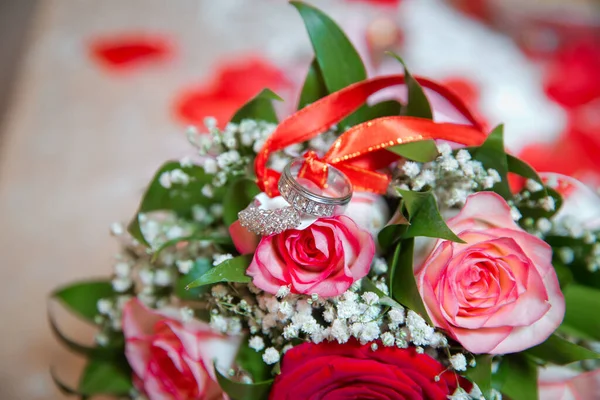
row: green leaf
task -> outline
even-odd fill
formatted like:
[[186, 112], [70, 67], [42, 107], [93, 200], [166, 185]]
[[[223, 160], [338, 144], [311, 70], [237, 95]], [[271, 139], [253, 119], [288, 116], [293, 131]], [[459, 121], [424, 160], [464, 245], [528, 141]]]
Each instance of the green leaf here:
[[509, 154], [506, 154], [507, 158], [507, 163], [508, 171], [516, 174], [525, 178], [533, 180], [543, 185], [543, 183], [541, 179], [533, 167], [532, 167], [527, 163], [520, 159]]
[[476, 366], [472, 368], [467, 369], [466, 375], [472, 382], [476, 383], [486, 399], [490, 399], [491, 397], [490, 393], [492, 387], [491, 383], [492, 373], [492, 363], [493, 355], [485, 354], [475, 355]]
[[154, 252], [151, 259], [152, 262], [155, 262], [158, 258], [161, 252], [168, 248], [184, 242], [190, 242], [207, 241], [216, 244], [229, 245], [233, 245], [231, 237], [227, 236], [202, 235], [200, 234], [192, 234], [192, 235], [175, 238], [167, 241], [160, 245]]
[[537, 366], [529, 359], [521, 353], [517, 353], [504, 356], [500, 364], [498, 371], [493, 377], [494, 387], [513, 400], [533, 400], [538, 398]]
[[525, 351], [526, 354], [544, 361], [559, 365], [565, 365], [573, 362], [591, 359], [600, 359], [600, 354], [597, 353], [575, 344], [568, 341], [553, 333], [546, 341], [541, 344], [531, 348]]
[[473, 159], [481, 162], [486, 169], [493, 169], [497, 171], [502, 180], [494, 185], [493, 190], [499, 194], [507, 200], [513, 199], [508, 182], [508, 171], [509, 171], [507, 155], [504, 149], [503, 125], [499, 125], [491, 132], [484, 143], [479, 147], [471, 149]]
[[409, 218], [410, 224], [403, 235], [403, 238], [411, 238], [421, 236], [444, 239], [460, 243], [464, 243], [464, 241], [454, 234], [446, 224], [440, 213], [435, 199], [431, 191], [419, 192], [397, 189], [398, 193], [402, 196]]
[[246, 384], [239, 382], [232, 381], [221, 373], [215, 365], [215, 370], [217, 378], [217, 381], [225, 393], [227, 393], [232, 400], [265, 400], [268, 398], [270, 390], [274, 380], [272, 379], [266, 381], [250, 384]]
[[94, 323], [94, 317], [98, 314], [97, 305], [98, 300], [103, 298], [112, 297], [114, 294], [111, 283], [107, 281], [85, 281], [72, 284], [59, 289], [52, 293], [51, 297], [58, 299], [63, 304], [71, 311], [77, 315], [90, 322]]
[[409, 71], [401, 57], [391, 52], [387, 52], [392, 56], [398, 60], [402, 65], [404, 69], [405, 80], [408, 90], [408, 102], [405, 109], [405, 115], [410, 116], [428, 119], [433, 119], [433, 115], [431, 107], [427, 98], [422, 88]]
[[251, 255], [243, 255], [224, 261], [211, 269], [199, 278], [190, 283], [185, 288], [189, 289], [219, 282], [232, 282], [247, 283], [251, 281], [251, 278], [246, 275], [246, 270], [250, 264], [252, 257]]
[[380, 230], [377, 238], [379, 246], [383, 249], [388, 249], [392, 245], [398, 242], [402, 237], [410, 224], [402, 212], [403, 208], [403, 203], [401, 199], [397, 211], [392, 217], [392, 218], [384, 228]]
[[390, 278], [391, 285], [390, 290], [392, 298], [420, 315], [431, 325], [432, 324], [420, 294], [418, 290], [413, 270], [413, 265], [414, 239], [404, 239], [398, 244], [394, 253], [391, 265]]
[[344, 33], [333, 20], [317, 8], [301, 2], [293, 1], [289, 3], [296, 8], [303, 19], [314, 50], [316, 59], [324, 81], [329, 93], [337, 91], [353, 83], [366, 79], [367, 75], [365, 67], [358, 53]]
[[366, 277], [361, 279], [361, 288], [363, 292], [369, 291], [374, 293], [378, 295], [380, 298], [385, 296], [385, 293], [375, 286], [375, 284], [368, 278]]
[[272, 101], [275, 100], [282, 101], [281, 97], [269, 89], [263, 89], [262, 91], [237, 111], [232, 118], [230, 122], [239, 123], [245, 119], [249, 119], [262, 120], [267, 122], [276, 123], [278, 122], [277, 116]]
[[207, 258], [198, 258], [195, 262], [191, 270], [186, 274], [179, 277], [178, 278], [175, 285], [174, 292], [176, 296], [184, 300], [198, 300], [200, 295], [206, 292], [210, 288], [207, 286], [201, 286], [187, 290], [186, 287], [190, 281], [194, 281], [200, 278], [212, 268], [212, 262]]
[[[322, 78], [328, 93], [332, 93], [367, 78], [366, 69], [357, 51], [344, 33], [334, 21], [324, 13], [316, 8], [302, 2], [293, 1], [289, 3], [296, 8], [303, 20], [311, 42]], [[341, 126], [351, 126], [368, 120], [367, 109], [365, 105], [341, 122]]]
[[555, 270], [561, 289], [564, 293], [565, 288], [574, 280], [573, 275], [569, 267], [566, 266], [562, 263], [553, 259], [553, 266]]
[[[128, 227], [129, 233], [137, 240], [144, 245], [149, 246], [140, 229], [139, 216], [140, 213], [163, 210], [172, 211], [184, 217], [192, 215], [192, 209], [194, 205], [210, 206], [221, 197], [216, 193], [213, 199], [201, 195], [201, 191], [204, 185], [212, 182], [213, 176], [205, 173], [203, 168], [197, 165], [182, 167], [179, 161], [170, 161], [161, 166], [155, 175], [143, 196], [135, 216], [130, 223]], [[190, 182], [186, 185], [176, 184], [169, 188], [163, 187], [160, 183], [160, 178], [162, 174], [176, 169], [180, 169], [189, 176]]]
[[54, 368], [52, 367], [51, 366], [50, 371], [51, 378], [60, 391], [60, 392], [66, 396], [81, 395], [78, 391], [70, 387], [59, 379], [55, 372]]
[[260, 190], [257, 185], [253, 180], [246, 178], [240, 178], [228, 186], [223, 202], [223, 218], [226, 225], [229, 226], [238, 219], [238, 213], [247, 207], [256, 195], [260, 193]]
[[591, 340], [600, 341], [600, 320], [598, 317], [598, 310], [600, 310], [600, 290], [576, 284], [570, 284], [563, 292], [566, 304], [566, 313], [561, 328], [566, 328], [576, 332], [581, 338]]
[[95, 395], [99, 394], [116, 395], [124, 395], [128, 394], [132, 387], [131, 376], [131, 372], [126, 362], [120, 364], [99, 360], [91, 359], [87, 364], [80, 379], [78, 391], [84, 395]]
[[317, 61], [315, 58], [310, 65], [300, 96], [298, 107], [298, 109], [302, 109], [307, 105], [312, 103], [329, 94]]
[[[535, 203], [535, 207], [529, 207], [525, 205], [519, 205], [519, 209], [523, 217], [523, 218], [520, 220], [524, 222], [526, 218], [531, 218], [535, 219], [544, 218], [550, 218], [556, 214], [562, 205], [563, 200], [561, 195], [555, 190], [549, 187], [545, 187], [544, 190], [536, 192], [530, 194], [528, 200]], [[542, 198], [547, 196], [551, 196], [554, 200], [555, 206], [554, 210], [547, 211], [537, 205], [537, 201]]]
[[54, 335], [65, 347], [74, 352], [85, 356], [89, 358], [93, 358], [107, 360], [115, 360], [122, 356], [124, 350], [123, 341], [122, 339], [119, 343], [112, 343], [111, 346], [103, 347], [98, 346], [93, 347], [80, 344], [69, 338], [62, 333], [58, 327], [54, 318], [50, 312], [48, 312], [48, 319], [51, 330]]
[[364, 115], [366, 119], [364, 120], [370, 120], [382, 117], [389, 116], [396, 116], [401, 114], [402, 105], [398, 101], [392, 100], [387, 100], [367, 107]]
[[415, 142], [402, 144], [387, 148], [387, 150], [399, 155], [406, 159], [421, 162], [429, 162], [435, 160], [439, 155], [436, 144], [433, 140], [426, 140]]
[[244, 338], [236, 356], [236, 364], [249, 373], [252, 377], [254, 382], [259, 382], [269, 380], [271, 377], [270, 368], [263, 361], [261, 353], [249, 347], [248, 342], [248, 337]]

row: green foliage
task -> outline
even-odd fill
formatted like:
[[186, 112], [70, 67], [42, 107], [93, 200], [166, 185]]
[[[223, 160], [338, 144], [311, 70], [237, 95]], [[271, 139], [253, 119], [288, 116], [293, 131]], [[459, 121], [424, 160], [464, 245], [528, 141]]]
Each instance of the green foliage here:
[[236, 356], [236, 364], [240, 366], [244, 370], [250, 373], [254, 382], [260, 382], [269, 380], [271, 376], [270, 368], [263, 362], [261, 353], [249, 347], [248, 341], [248, 337], [245, 337]]
[[370, 106], [366, 106], [365, 112], [364, 113], [365, 121], [367, 121], [382, 117], [389, 116], [395, 116], [400, 115], [401, 110], [402, 106], [398, 101], [392, 100], [387, 100]]
[[321, 73], [318, 62], [315, 58], [310, 65], [309, 69], [302, 88], [298, 105], [298, 109], [301, 109], [310, 104], [329, 94]]
[[493, 387], [501, 392], [512, 400], [529, 400], [538, 399], [537, 365], [531, 359], [520, 353], [504, 355], [497, 372], [493, 375], [492, 380]]
[[492, 363], [493, 355], [485, 354], [475, 355], [476, 366], [472, 368], [467, 369], [466, 375], [469, 379], [477, 384], [486, 399], [492, 398], [490, 394], [492, 387]]
[[389, 54], [398, 60], [402, 65], [404, 69], [405, 80], [408, 90], [408, 101], [404, 111], [404, 114], [408, 116], [418, 117], [433, 120], [433, 115], [431, 107], [427, 98], [422, 88], [409, 71], [401, 57], [389, 51]]
[[192, 281], [198, 280], [212, 268], [212, 262], [207, 258], [198, 258], [194, 263], [194, 265], [190, 271], [186, 274], [177, 278], [174, 290], [174, 294], [178, 297], [184, 300], [198, 300], [199, 296], [204, 293], [209, 289], [209, 286], [200, 286], [186, 290], [188, 284]]
[[227, 393], [232, 400], [266, 400], [269, 395], [270, 389], [273, 383], [273, 379], [251, 384], [246, 384], [233, 381], [221, 373], [215, 365], [215, 370], [218, 382], [225, 393]]
[[424, 163], [435, 160], [439, 155], [435, 141], [431, 140], [424, 140], [416, 142], [402, 144], [387, 148], [387, 150], [399, 155], [406, 159]]
[[269, 89], [264, 89], [257, 95], [237, 111], [232, 118], [230, 122], [239, 123], [245, 119], [263, 120], [267, 122], [276, 123], [278, 122], [277, 116], [272, 102], [273, 100], [282, 101], [282, 99], [275, 93]]
[[260, 193], [260, 190], [253, 180], [246, 178], [240, 178], [229, 185], [223, 200], [223, 218], [227, 227], [238, 219], [238, 213], [248, 206], [255, 196]]
[[208, 271], [199, 278], [190, 283], [186, 287], [186, 289], [196, 288], [204, 285], [208, 285], [220, 282], [230, 282], [249, 283], [252, 279], [245, 274], [246, 270], [252, 260], [252, 256], [248, 255], [245, 255], [226, 260]]
[[[559, 281], [560, 287], [563, 292], [568, 285], [573, 282], [573, 275], [569, 267], [566, 266], [561, 262], [557, 260], [553, 260], [553, 266], [557, 275]], [[553, 257], [556, 258], [558, 257]]]
[[514, 156], [507, 154], [507, 166], [509, 172], [514, 173], [527, 179], [531, 179], [538, 182], [538, 183], [543, 184], [542, 180], [534, 169], [530, 165]]
[[[322, 81], [328, 93], [332, 93], [367, 78], [366, 69], [360, 56], [339, 26], [328, 16], [318, 9], [303, 2], [293, 1], [289, 3], [296, 8], [303, 20], [315, 54], [315, 58], [318, 68], [311, 68], [307, 79], [310, 83], [309, 87], [305, 86], [306, 90], [301, 97], [300, 105], [304, 105], [310, 101], [314, 101], [323, 94], [322, 89], [324, 88], [315, 82]], [[344, 126], [351, 126], [368, 120], [367, 109], [364, 105], [353, 114], [346, 118], [340, 125]], [[311, 78], [311, 73], [318, 77]]]
[[50, 372], [51, 378], [52, 379], [54, 383], [60, 391], [60, 392], [66, 396], [78, 396], [82, 394], [78, 393], [76, 389], [72, 388], [59, 379], [56, 373], [54, 368], [50, 368]]
[[380, 230], [377, 238], [379, 246], [383, 249], [388, 249], [400, 240], [410, 224], [408, 220], [401, 211], [404, 209], [402, 199], [397, 207], [397, 211], [392, 218], [384, 228]]
[[109, 346], [102, 347], [98, 346], [93, 347], [80, 344], [69, 338], [60, 331], [52, 314], [49, 311], [48, 318], [51, 330], [54, 335], [59, 341], [63, 345], [70, 350], [86, 357], [102, 360], [114, 360], [122, 357], [124, 349], [124, 341], [121, 334], [120, 340], [113, 340]]
[[[532, 218], [535, 220], [541, 218], [550, 218], [556, 214], [561, 207], [563, 202], [562, 197], [557, 191], [549, 187], [544, 187], [544, 189], [530, 194], [528, 200], [534, 202], [535, 206], [531, 207], [521, 204], [519, 205], [519, 209], [523, 217], [521, 221], [523, 221], [527, 218]], [[555, 205], [554, 209], [548, 211], [540, 207], [537, 203], [537, 201], [548, 196], [553, 197]]]
[[413, 265], [414, 239], [410, 238], [401, 241], [396, 247], [392, 261], [390, 271], [390, 290], [392, 298], [420, 315], [431, 325], [431, 322], [420, 294], [418, 290], [413, 270]]
[[231, 237], [227, 236], [204, 235], [198, 234], [192, 234], [192, 235], [175, 238], [167, 241], [160, 245], [154, 252], [151, 259], [152, 262], [156, 261], [163, 250], [164, 251], [166, 249], [181, 243], [187, 242], [208, 241], [215, 244], [229, 245], [233, 245]]
[[600, 309], [600, 290], [577, 284], [570, 284], [563, 292], [565, 297], [566, 307], [566, 313], [561, 328], [584, 339], [600, 341], [600, 320], [597, 313]]
[[51, 295], [52, 298], [56, 298], [72, 312], [89, 322], [94, 323], [94, 317], [98, 314], [97, 307], [97, 301], [103, 298], [112, 297], [114, 293], [110, 281], [84, 281], [72, 284], [54, 291]]
[[486, 169], [493, 169], [497, 171], [502, 180], [494, 185], [493, 190], [507, 200], [511, 200], [513, 197], [508, 184], [508, 161], [504, 146], [503, 125], [498, 125], [489, 135], [484, 143], [479, 147], [470, 149], [473, 159], [480, 161]]
[[[108, 346], [89, 346], [78, 343], [61, 332], [51, 312], [49, 310], [48, 317], [51, 330], [57, 339], [70, 350], [88, 358], [88, 363], [81, 378], [78, 389], [74, 389], [60, 381], [51, 370], [52, 378], [61, 391], [66, 394], [84, 397], [100, 394], [118, 395], [127, 394], [131, 386], [130, 372], [127, 362], [124, 357], [124, 339], [122, 334], [110, 334]], [[50, 296], [56, 299], [68, 309], [88, 322], [94, 323], [94, 317], [98, 314], [97, 307], [97, 300], [114, 297], [114, 292], [109, 281], [86, 281], [72, 284], [57, 290]]]
[[365, 67], [360, 56], [345, 34], [331, 18], [321, 11], [305, 3], [294, 1], [289, 3], [296, 8], [303, 19], [315, 53], [315, 57], [322, 75], [322, 78], [329, 93], [340, 90], [353, 83], [366, 79], [367, 75]]
[[385, 293], [380, 290], [369, 278], [366, 277], [361, 279], [361, 286], [362, 292], [372, 292], [378, 295], [380, 298], [385, 296]]
[[525, 351], [526, 354], [542, 361], [560, 365], [566, 365], [578, 361], [590, 359], [596, 359], [600, 358], [600, 354], [594, 352], [585, 348], [568, 341], [555, 334], [553, 334], [544, 342]]
[[403, 235], [403, 238], [413, 238], [419, 236], [430, 237], [444, 239], [460, 243], [465, 243], [459, 237], [454, 234], [446, 224], [442, 216], [440, 215], [436, 200], [431, 191], [419, 192], [397, 189], [397, 192], [402, 196], [404, 205], [408, 213], [408, 219], [410, 223]]
[[83, 399], [100, 395], [117, 396], [127, 396], [133, 387], [131, 379], [131, 370], [123, 356], [121, 360], [117, 362], [112, 361], [92, 359], [88, 361], [79, 381], [77, 389], [72, 388], [60, 380], [52, 367], [50, 371], [52, 379], [61, 392], [66, 395], [80, 396]]
[[[144, 245], [149, 246], [140, 229], [139, 220], [139, 214], [142, 213], [162, 210], [175, 212], [177, 214], [184, 217], [189, 217], [192, 213], [192, 207], [196, 205], [209, 206], [216, 201], [200, 194], [203, 186], [212, 182], [213, 176], [205, 173], [203, 168], [195, 165], [183, 167], [178, 161], [170, 161], [161, 166], [155, 175], [143, 196], [135, 216], [130, 223], [128, 227], [129, 233], [137, 240]], [[162, 174], [176, 169], [180, 169], [190, 177], [190, 182], [186, 185], [177, 184], [170, 188], [166, 188], [161, 185], [159, 179]], [[221, 197], [218, 190], [214, 197], [217, 199]]]
[[131, 380], [131, 371], [126, 361], [119, 363], [105, 361], [101, 360], [93, 359], [88, 361], [79, 382], [78, 392], [85, 396], [89, 396], [102, 394], [118, 396], [119, 395], [127, 395], [133, 386]]

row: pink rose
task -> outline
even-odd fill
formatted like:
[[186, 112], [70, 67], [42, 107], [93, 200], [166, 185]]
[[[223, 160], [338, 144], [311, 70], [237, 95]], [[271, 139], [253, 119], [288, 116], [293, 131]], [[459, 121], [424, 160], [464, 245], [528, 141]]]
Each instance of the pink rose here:
[[465, 205], [458, 215], [448, 221], [448, 225], [466, 244], [439, 240], [423, 264], [415, 271], [418, 288], [430, 316], [435, 325], [445, 330], [468, 350], [474, 353], [504, 354], [521, 351], [545, 341], [561, 323], [565, 313], [565, 305], [554, 268], [551, 263], [552, 251], [547, 243], [521, 229], [511, 218], [510, 208], [503, 198], [493, 192], [481, 192], [469, 196]]
[[342, 215], [329, 218], [321, 218], [302, 230], [288, 230], [276, 235], [266, 236], [261, 239], [252, 262], [247, 270], [247, 274], [253, 278], [253, 283], [259, 288], [274, 295], [281, 286], [290, 285], [292, 293], [315, 294], [324, 297], [331, 297], [339, 295], [348, 289], [352, 283], [368, 274], [375, 250], [374, 242], [368, 231], [362, 230], [348, 217]]
[[134, 372], [136, 386], [147, 395], [150, 400], [220, 399], [224, 398], [220, 387], [217, 383], [212, 361], [217, 360], [219, 366], [229, 368], [235, 357], [240, 339], [239, 337], [226, 337], [211, 330], [208, 324], [197, 320], [184, 323], [176, 319], [149, 309], [135, 298], [126, 304], [123, 311], [123, 330], [126, 342], [125, 355]]
[[567, 368], [552, 367], [548, 368], [540, 369], [538, 384], [539, 398], [546, 400], [600, 400], [600, 369], [595, 370], [583, 373], [576, 372]]

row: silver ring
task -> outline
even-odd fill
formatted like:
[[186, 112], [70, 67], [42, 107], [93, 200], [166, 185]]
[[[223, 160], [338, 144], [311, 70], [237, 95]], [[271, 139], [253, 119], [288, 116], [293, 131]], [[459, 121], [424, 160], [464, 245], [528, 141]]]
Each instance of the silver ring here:
[[[348, 178], [339, 170], [332, 166], [328, 166], [327, 173], [327, 180], [321, 194], [315, 192], [320, 190], [316, 185], [309, 181], [309, 185], [298, 182], [298, 175], [305, 159], [301, 158], [297, 158], [288, 163], [284, 169], [278, 183], [278, 188], [281, 195], [289, 204], [299, 212], [319, 217], [329, 217], [343, 213], [352, 196], [352, 185]], [[314, 186], [313, 191], [306, 186]]]
[[280, 233], [286, 230], [295, 228], [301, 223], [301, 217], [297, 210], [290, 206], [285, 207], [272, 210], [263, 209], [259, 208], [260, 202], [254, 200], [243, 210], [238, 213], [238, 218], [241, 226], [256, 234], [266, 236]]

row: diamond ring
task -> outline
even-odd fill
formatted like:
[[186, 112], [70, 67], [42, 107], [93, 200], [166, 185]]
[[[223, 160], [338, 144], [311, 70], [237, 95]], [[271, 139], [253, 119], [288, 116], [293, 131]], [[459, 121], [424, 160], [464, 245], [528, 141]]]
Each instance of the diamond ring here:
[[295, 228], [299, 226], [301, 222], [301, 216], [297, 210], [290, 206], [286, 206], [274, 209], [264, 209], [260, 208], [261, 202], [256, 198], [243, 210], [238, 213], [238, 218], [241, 226], [256, 234], [266, 236], [280, 233], [286, 230]]
[[333, 166], [328, 166], [327, 171], [327, 181], [322, 189], [309, 180], [298, 177], [301, 168], [306, 160], [299, 158], [293, 160], [286, 165], [280, 178], [278, 184], [278, 188], [281, 195], [290, 205], [300, 213], [304, 213], [318, 217], [329, 217], [343, 213], [352, 196], [352, 185], [348, 178], [343, 173]]

